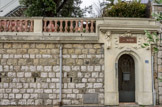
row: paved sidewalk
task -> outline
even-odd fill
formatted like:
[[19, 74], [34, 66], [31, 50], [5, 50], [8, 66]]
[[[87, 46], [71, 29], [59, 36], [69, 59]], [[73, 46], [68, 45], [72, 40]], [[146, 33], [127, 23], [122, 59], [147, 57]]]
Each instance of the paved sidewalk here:
[[[162, 107], [162, 105], [152, 106], [146, 106], [132, 105], [121, 105], [117, 106], [60, 106], [62, 107]], [[59, 107], [59, 106], [55, 106], [49, 105], [51, 106], [0, 106], [1, 107]]]

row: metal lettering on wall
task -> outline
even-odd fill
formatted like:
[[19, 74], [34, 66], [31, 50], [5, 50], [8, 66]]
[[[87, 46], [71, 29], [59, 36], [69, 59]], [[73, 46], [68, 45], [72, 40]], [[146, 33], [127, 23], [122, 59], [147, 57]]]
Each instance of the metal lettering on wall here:
[[119, 43], [137, 43], [137, 38], [135, 37], [119, 37]]

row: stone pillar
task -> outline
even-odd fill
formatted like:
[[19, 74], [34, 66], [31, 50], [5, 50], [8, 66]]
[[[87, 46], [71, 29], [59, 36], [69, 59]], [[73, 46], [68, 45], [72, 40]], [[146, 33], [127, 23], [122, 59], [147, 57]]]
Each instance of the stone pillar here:
[[34, 33], [42, 33], [43, 29], [43, 18], [39, 17], [40, 18], [34, 18]]

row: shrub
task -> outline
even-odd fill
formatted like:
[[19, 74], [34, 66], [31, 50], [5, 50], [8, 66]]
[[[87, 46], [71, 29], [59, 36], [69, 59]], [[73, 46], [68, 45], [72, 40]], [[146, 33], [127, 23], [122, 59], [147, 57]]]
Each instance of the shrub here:
[[142, 3], [135, 1], [131, 1], [133, 2], [119, 2], [111, 7], [109, 9], [108, 7], [106, 8], [105, 9], [103, 16], [110, 17], [146, 17], [146, 5], [144, 4], [140, 4]]

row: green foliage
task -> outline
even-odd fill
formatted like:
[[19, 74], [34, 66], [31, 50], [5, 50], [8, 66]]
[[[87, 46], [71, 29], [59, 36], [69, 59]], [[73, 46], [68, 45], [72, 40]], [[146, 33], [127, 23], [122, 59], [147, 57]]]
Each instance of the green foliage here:
[[20, 0], [20, 4], [28, 8], [24, 11], [25, 16], [30, 16], [28, 17], [35, 16], [52, 17], [82, 17], [84, 12], [80, 8], [80, 4], [83, 2], [80, 0]]
[[[147, 36], [148, 41], [147, 42], [149, 43], [145, 43], [140, 47], [145, 48], [151, 45], [152, 44], [154, 44], [153, 50], [154, 52], [158, 52], [159, 51], [158, 48], [158, 41], [160, 40], [158, 34], [156, 33], [151, 33], [147, 31], [145, 31], [145, 32]], [[156, 20], [161, 22], [162, 20], [162, 13], [153, 13], [152, 15]], [[154, 2], [158, 4], [162, 4], [162, 0], [155, 0]]]
[[158, 13], [153, 13], [152, 16], [155, 17], [157, 21], [161, 21], [162, 19], [162, 13], [156, 14]]
[[156, 45], [153, 47], [154, 52], [158, 52], [158, 49], [157, 44], [159, 40], [157, 32], [156, 34], [155, 32], [151, 33], [147, 31], [145, 31], [145, 33], [147, 37], [148, 41], [147, 39], [147, 43], [144, 43], [140, 46], [143, 48], [144, 48], [148, 47], [152, 44]]
[[158, 4], [162, 4], [162, 0], [155, 0], [154, 2]]
[[32, 16], [53, 16], [56, 12], [56, 5], [54, 1], [52, 0], [20, 0], [20, 3], [28, 8], [26, 9], [24, 14], [27, 16], [31, 17]]
[[146, 10], [146, 6], [145, 4], [141, 4], [139, 0], [139, 2], [135, 1], [131, 2], [127, 3], [129, 2], [122, 2], [119, 0], [117, 4], [114, 5], [109, 8], [109, 5], [104, 12], [103, 16], [118, 17], [146, 17], [145, 10]]
[[66, 17], [82, 17], [84, 13], [84, 9], [83, 11], [80, 7], [80, 4], [83, 2], [80, 0], [67, 0], [66, 4], [64, 5], [62, 9], [60, 9], [60, 10], [57, 14], [57, 16]]

